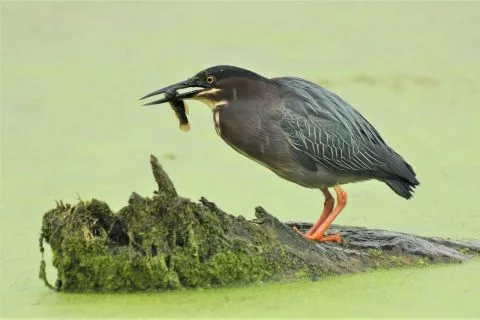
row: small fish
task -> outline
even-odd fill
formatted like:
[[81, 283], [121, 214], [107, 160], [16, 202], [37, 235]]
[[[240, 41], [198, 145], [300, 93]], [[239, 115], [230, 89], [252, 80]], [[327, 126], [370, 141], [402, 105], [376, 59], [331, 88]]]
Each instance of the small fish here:
[[166, 91], [165, 95], [170, 101], [169, 100], [170, 105], [179, 121], [179, 127], [181, 130], [186, 132], [190, 130], [190, 126], [186, 114], [188, 114], [188, 107], [183, 100], [176, 100], [177, 94], [176, 90]]

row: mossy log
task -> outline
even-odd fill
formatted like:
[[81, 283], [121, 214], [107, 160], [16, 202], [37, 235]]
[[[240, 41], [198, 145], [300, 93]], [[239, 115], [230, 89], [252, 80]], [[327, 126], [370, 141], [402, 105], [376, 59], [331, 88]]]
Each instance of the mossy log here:
[[[447, 262], [460, 262], [480, 253], [480, 241], [463, 242], [443, 239], [422, 237], [409, 234], [356, 227], [333, 226], [330, 231], [343, 235], [345, 242], [341, 244], [317, 243], [305, 239], [291, 228], [294, 224], [303, 231], [312, 225], [305, 223], [283, 223], [259, 206], [255, 211], [256, 219], [248, 220], [241, 216], [235, 217], [221, 210], [214, 203], [202, 198], [198, 204], [178, 195], [173, 184], [155, 157], [151, 155], [151, 165], [158, 189], [151, 198], [145, 198], [135, 193], [131, 195], [126, 206], [117, 213], [113, 213], [107, 204], [99, 200], [81, 201], [75, 205], [60, 203], [44, 215], [40, 243], [42, 258], [40, 275], [48, 286], [61, 291], [117, 291], [162, 290], [186, 287], [209, 287], [270, 280], [305, 278], [315, 279], [326, 275], [358, 272], [371, 268], [386, 268], [408, 265], [422, 266], [430, 263]], [[45, 276], [45, 263], [43, 259], [43, 240], [50, 245], [53, 255], [53, 264], [58, 272], [56, 285], [50, 286]]]

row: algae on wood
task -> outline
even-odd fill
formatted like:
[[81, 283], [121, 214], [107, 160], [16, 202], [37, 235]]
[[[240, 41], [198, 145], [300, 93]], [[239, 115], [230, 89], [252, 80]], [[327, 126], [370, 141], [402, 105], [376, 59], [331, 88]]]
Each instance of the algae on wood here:
[[[460, 262], [475, 254], [480, 253], [480, 241], [462, 242], [442, 239], [421, 237], [408, 234], [354, 227], [333, 226], [331, 231], [344, 235], [345, 243], [341, 245], [328, 243], [320, 244], [306, 239], [291, 229], [293, 225], [304, 230], [312, 225], [307, 223], [283, 223], [260, 207], [256, 207], [256, 220], [247, 220], [241, 216], [236, 217], [222, 211], [203, 197], [199, 204], [178, 196], [173, 184], [155, 157], [151, 156], [152, 171], [159, 190], [150, 198], [144, 198], [134, 192], [130, 197], [127, 205], [117, 213], [113, 213], [107, 204], [99, 200], [81, 201], [75, 205], [59, 203], [44, 215], [40, 243], [42, 253], [44, 240], [50, 245], [53, 255], [53, 264], [58, 271], [55, 289], [63, 291], [118, 291], [161, 290], [185, 287], [208, 287], [268, 280], [292, 279], [299, 277], [317, 278], [324, 275], [357, 272], [370, 268], [409, 265], [422, 265], [439, 262]], [[48, 286], [45, 275], [45, 263], [42, 258], [40, 275]]]

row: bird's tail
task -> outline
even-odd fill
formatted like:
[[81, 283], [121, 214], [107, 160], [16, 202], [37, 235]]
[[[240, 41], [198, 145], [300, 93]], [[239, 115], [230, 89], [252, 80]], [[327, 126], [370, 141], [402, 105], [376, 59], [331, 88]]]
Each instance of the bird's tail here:
[[400, 155], [391, 149], [390, 149], [394, 155], [394, 159], [392, 169], [393, 177], [384, 180], [387, 185], [395, 192], [399, 195], [407, 199], [411, 198], [414, 192], [414, 188], [420, 184], [416, 177], [416, 174], [411, 165], [406, 162]]
[[385, 180], [385, 183], [396, 193], [400, 196], [406, 199], [410, 199], [413, 195], [414, 189], [418, 184], [413, 184], [405, 180], [396, 180], [390, 179], [392, 180]]

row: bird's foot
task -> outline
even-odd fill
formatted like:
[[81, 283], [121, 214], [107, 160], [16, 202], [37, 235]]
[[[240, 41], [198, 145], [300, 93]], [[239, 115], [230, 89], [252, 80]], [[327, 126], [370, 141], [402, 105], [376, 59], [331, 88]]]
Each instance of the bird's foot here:
[[343, 243], [344, 241], [342, 236], [338, 234], [328, 235], [315, 236], [314, 234], [309, 234], [309, 232], [306, 233], [302, 233], [296, 226], [293, 226], [293, 230], [303, 236], [304, 238], [318, 242], [330, 242]]
[[335, 242], [340, 244], [344, 242], [343, 237], [337, 234], [332, 234], [334, 235], [324, 235], [317, 237], [316, 237], [313, 235], [304, 235], [305, 238], [318, 242]]

